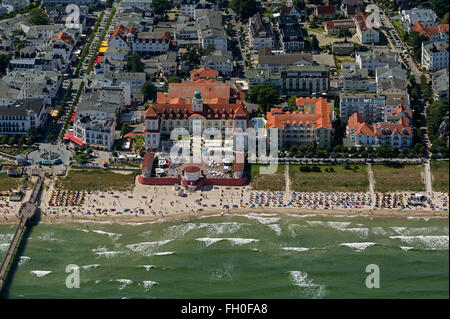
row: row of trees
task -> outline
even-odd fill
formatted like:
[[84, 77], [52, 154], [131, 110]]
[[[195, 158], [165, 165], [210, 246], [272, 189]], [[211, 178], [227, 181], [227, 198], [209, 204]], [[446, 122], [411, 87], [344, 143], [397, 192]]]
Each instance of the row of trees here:
[[231, 0], [230, 2], [230, 6], [239, 18], [243, 22], [247, 21], [249, 17], [253, 16], [258, 10], [257, 4], [256, 0]]
[[82, 65], [82, 64], [88, 53], [91, 45], [92, 45], [93, 40], [102, 20], [105, 12], [101, 12], [95, 24], [91, 34], [89, 37], [87, 42], [83, 49], [78, 62], [75, 72], [75, 76], [78, 76], [80, 72]]
[[291, 146], [287, 149], [280, 150], [279, 155], [280, 157], [299, 158], [330, 158], [331, 152], [335, 152], [335, 157], [344, 158], [407, 158], [414, 158], [423, 157], [425, 153], [425, 149], [423, 145], [417, 144], [413, 149], [390, 147], [387, 145], [382, 145], [378, 147], [352, 147], [348, 148], [341, 144], [334, 147], [323, 148], [312, 146]]
[[105, 27], [99, 39], [96, 47], [95, 52], [91, 57], [88, 63], [88, 65], [87, 74], [88, 74], [92, 71], [93, 65], [94, 62], [97, 57], [97, 54], [105, 37], [107, 33], [112, 20], [115, 14], [116, 10], [115, 6], [111, 11], [109, 16]]
[[[432, 145], [430, 151], [435, 155], [441, 153], [443, 157], [448, 157], [449, 152], [448, 151], [449, 147], [448, 142], [449, 112], [449, 106], [447, 102], [441, 101], [436, 101], [428, 105], [430, 106], [426, 109], [427, 115], [427, 122], [428, 136], [430, 141]], [[440, 129], [441, 125], [446, 122], [447, 129]]]

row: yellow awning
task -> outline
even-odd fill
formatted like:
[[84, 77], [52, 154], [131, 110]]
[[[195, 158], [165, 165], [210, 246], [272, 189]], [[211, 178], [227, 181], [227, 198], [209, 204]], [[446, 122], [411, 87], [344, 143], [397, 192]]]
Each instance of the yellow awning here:
[[101, 53], [105, 53], [107, 48], [105, 47], [101, 47], [98, 52]]

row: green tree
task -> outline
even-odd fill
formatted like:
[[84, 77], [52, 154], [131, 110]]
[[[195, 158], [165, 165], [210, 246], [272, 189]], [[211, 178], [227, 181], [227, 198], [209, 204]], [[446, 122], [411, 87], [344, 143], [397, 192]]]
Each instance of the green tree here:
[[276, 85], [272, 83], [261, 83], [252, 86], [250, 90], [250, 101], [259, 105], [262, 112], [268, 112], [270, 107], [274, 104], [278, 104], [279, 96], [278, 90]]
[[129, 58], [127, 65], [129, 71], [134, 72], [143, 72], [144, 68], [144, 64], [141, 60], [141, 58], [138, 52], [134, 52]]
[[250, 17], [254, 15], [258, 10], [256, 0], [231, 0], [230, 2], [230, 6], [233, 10], [239, 17], [240, 19], [245, 21]]
[[406, 42], [410, 45], [413, 51], [415, 59], [419, 61], [421, 60], [421, 58], [422, 42], [430, 40], [429, 39], [429, 37], [425, 35], [422, 35], [416, 31], [412, 31], [408, 33], [408, 34]]
[[0, 54], [0, 75], [4, 75], [8, 66], [9, 62], [11, 59], [11, 57], [9, 55], [5, 54]]
[[342, 38], [342, 36], [345, 40], [343, 41], [347, 42], [347, 38], [352, 36], [352, 35], [351, 31], [347, 28], [343, 28], [339, 29], [338, 33], [338, 37]]
[[446, 12], [442, 18], [440, 22], [442, 23], [440, 24], [449, 24], [449, 12]]
[[157, 90], [153, 83], [151, 82], [145, 82], [142, 87], [141, 89], [141, 93], [144, 95], [144, 99], [147, 100], [152, 99], [150, 100], [154, 100], [156, 97]]
[[175, 75], [171, 75], [173, 76], [169, 76], [167, 79], [167, 83], [180, 83], [182, 82], [180, 77], [179, 77]]
[[311, 35], [310, 42], [311, 49], [314, 51], [318, 51], [319, 49], [319, 42], [316, 36], [315, 35]]
[[35, 8], [30, 11], [30, 22], [35, 25], [44, 25], [48, 24], [49, 18], [47, 14], [43, 9], [39, 8]]
[[449, 1], [447, 0], [431, 0], [431, 6], [434, 12], [441, 18], [447, 13], [448, 15], [449, 7]]
[[151, 6], [153, 10], [154, 13], [158, 15], [162, 15], [165, 14], [166, 11], [171, 9], [173, 6], [171, 1], [167, 0], [153, 0], [151, 4]]

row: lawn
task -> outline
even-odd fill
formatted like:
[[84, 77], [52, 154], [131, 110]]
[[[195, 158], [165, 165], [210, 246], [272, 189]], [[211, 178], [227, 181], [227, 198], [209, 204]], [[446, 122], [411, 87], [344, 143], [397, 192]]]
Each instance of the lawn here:
[[0, 146], [0, 151], [7, 154], [14, 156], [16, 156], [20, 154], [26, 154], [30, 149], [31, 151], [32, 147], [26, 146], [17, 146], [19, 147], [13, 146]]
[[[350, 165], [348, 170], [341, 165], [318, 165], [322, 172], [301, 172], [299, 168], [303, 165], [289, 165], [289, 171], [291, 184], [290, 186], [292, 191], [305, 192], [334, 192], [338, 191], [345, 192], [367, 192], [369, 184], [368, 180], [367, 167], [364, 165]], [[332, 168], [335, 172], [325, 172], [326, 169], [330, 170]]]
[[20, 177], [10, 177], [5, 173], [0, 173], [0, 192], [4, 192], [18, 189], [23, 183], [24, 179]]
[[336, 69], [340, 74], [341, 72], [341, 65], [344, 63], [355, 63], [355, 58], [354, 58], [347, 56], [341, 56], [333, 55], [334, 57], [336, 68]]
[[422, 165], [393, 165], [389, 166], [383, 165], [372, 165], [375, 183], [375, 192], [380, 192], [412, 191], [425, 191], [425, 186], [423, 177], [424, 171]]
[[251, 178], [250, 187], [253, 189], [258, 190], [281, 191], [285, 190], [285, 165], [278, 165], [276, 173], [272, 174], [261, 174], [259, 170], [260, 166], [266, 166], [268, 165], [251, 164]]
[[447, 161], [435, 161], [431, 163], [432, 188], [433, 191], [444, 192], [449, 192], [449, 162]]
[[137, 172], [124, 172], [124, 174], [113, 172], [109, 170], [94, 169], [90, 170], [82, 169], [84, 170], [73, 169], [69, 171], [68, 176], [58, 178], [55, 184], [56, 188], [58, 188], [75, 191], [93, 191], [97, 190], [101, 191], [110, 190], [119, 190], [121, 191], [132, 190], [134, 186], [134, 182]]

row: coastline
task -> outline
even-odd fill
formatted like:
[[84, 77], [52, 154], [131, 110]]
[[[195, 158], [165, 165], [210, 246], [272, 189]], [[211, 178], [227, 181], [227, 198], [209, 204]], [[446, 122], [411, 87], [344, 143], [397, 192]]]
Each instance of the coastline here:
[[[68, 215], [41, 215], [39, 223], [47, 223], [54, 224], [74, 222], [94, 222], [118, 224], [125, 223], [145, 224], [146, 223], [188, 221], [200, 219], [209, 216], [216, 216], [220, 217], [223, 211], [225, 216], [235, 215], [242, 215], [251, 213], [256, 214], [277, 214], [280, 218], [284, 215], [312, 216], [314, 215], [322, 217], [352, 217], [395, 218], [395, 217], [402, 218], [412, 217], [419, 218], [449, 218], [449, 211], [411, 210], [377, 209], [324, 209], [290, 208], [285, 207], [277, 208], [259, 208], [243, 208], [226, 210], [218, 209], [199, 210], [195, 212], [170, 213], [163, 216], [159, 215], [142, 215], [138, 214], [120, 215], [84, 215], [78, 214]], [[15, 216], [11, 216], [0, 218], [0, 224], [15, 224], [20, 220]]]

